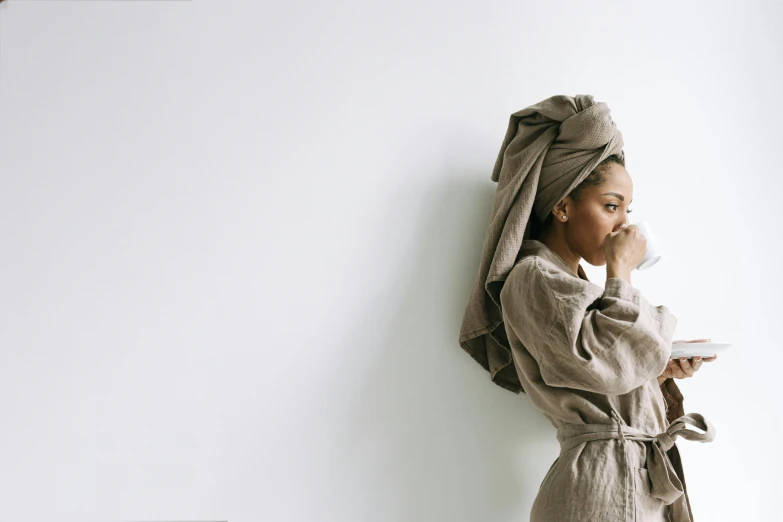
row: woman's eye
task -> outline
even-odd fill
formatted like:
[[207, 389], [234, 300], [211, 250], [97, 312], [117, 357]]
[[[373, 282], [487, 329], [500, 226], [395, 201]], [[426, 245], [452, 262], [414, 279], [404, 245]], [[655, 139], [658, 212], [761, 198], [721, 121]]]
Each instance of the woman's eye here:
[[[605, 206], [609, 207], [613, 207], [612, 210], [612, 211], [616, 211], [616, 210], [619, 205], [615, 204], [608, 204]], [[634, 210], [630, 209], [625, 212], [630, 214], [630, 213]]]

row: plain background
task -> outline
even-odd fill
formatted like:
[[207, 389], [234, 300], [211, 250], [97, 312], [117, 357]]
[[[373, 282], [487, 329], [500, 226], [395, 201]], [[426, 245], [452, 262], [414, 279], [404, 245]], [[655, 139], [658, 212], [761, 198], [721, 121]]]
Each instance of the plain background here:
[[[6, 0], [0, 7], [0, 214], [3, 234], [0, 387], [0, 520], [203, 520], [307, 522], [526, 521], [540, 482], [558, 452], [554, 429], [526, 398], [498, 388], [457, 343], [460, 322], [476, 272], [495, 187], [489, 178], [511, 113], [556, 94], [591, 94], [608, 103], [623, 137], [635, 188], [631, 222], [647, 218], [665, 247], [665, 260], [632, 280], [652, 303], [668, 305], [679, 319], [676, 338], [735, 342], [733, 349], [680, 383], [687, 412], [699, 412], [716, 425], [717, 438], [709, 445], [678, 439], [696, 518], [701, 521], [763, 521], [780, 519], [781, 459], [780, 232], [783, 10], [777, 2], [472, 2], [44, 1]], [[587, 267], [589, 277], [603, 285], [604, 267]]]

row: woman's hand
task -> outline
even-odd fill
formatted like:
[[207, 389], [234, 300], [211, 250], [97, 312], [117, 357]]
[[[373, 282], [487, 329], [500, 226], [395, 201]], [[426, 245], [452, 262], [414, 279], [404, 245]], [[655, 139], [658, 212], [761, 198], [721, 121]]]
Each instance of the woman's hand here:
[[636, 225], [622, 226], [617, 230], [608, 234], [604, 240], [604, 253], [606, 261], [607, 279], [615, 277], [630, 282], [630, 273], [644, 258], [646, 251], [646, 237], [639, 232]]
[[[692, 377], [696, 371], [698, 371], [703, 362], [711, 362], [717, 359], [717, 355], [705, 358], [701, 357], [693, 357], [692, 361], [689, 361], [688, 358], [682, 357], [677, 360], [669, 360], [667, 366], [662, 374], [657, 378], [659, 385], [668, 378], [673, 378], [682, 379]], [[706, 342], [710, 342], [710, 339], [700, 339], [698, 340], [685, 340], [673, 341], [672, 344]]]

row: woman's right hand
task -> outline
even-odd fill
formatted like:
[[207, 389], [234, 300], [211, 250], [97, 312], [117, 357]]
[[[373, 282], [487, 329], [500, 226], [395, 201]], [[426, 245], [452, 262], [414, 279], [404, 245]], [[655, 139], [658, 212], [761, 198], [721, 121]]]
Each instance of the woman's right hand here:
[[646, 253], [646, 246], [647, 240], [644, 235], [639, 232], [636, 224], [621, 228], [607, 235], [604, 242], [604, 252], [607, 264], [607, 269], [611, 268], [628, 271], [632, 270], [642, 262]]

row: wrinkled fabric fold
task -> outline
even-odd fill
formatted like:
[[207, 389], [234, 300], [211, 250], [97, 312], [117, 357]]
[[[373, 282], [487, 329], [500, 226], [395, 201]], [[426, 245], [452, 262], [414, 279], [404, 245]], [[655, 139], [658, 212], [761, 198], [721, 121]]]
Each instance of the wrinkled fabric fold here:
[[[690, 413], [675, 420], [664, 432], [656, 434], [645, 433], [624, 423], [615, 412], [611, 413], [616, 422], [612, 424], [565, 424], [558, 429], [557, 436], [562, 453], [571, 449], [584, 442], [610, 439], [631, 440], [651, 442], [646, 464], [652, 486], [651, 495], [669, 505], [686, 492], [684, 485], [684, 474], [675, 440], [679, 436], [689, 440], [704, 442], [711, 442], [715, 436], [715, 427], [699, 413]], [[689, 423], [705, 432], [703, 434], [685, 427]], [[669, 453], [676, 453], [676, 464], [672, 462]]]

